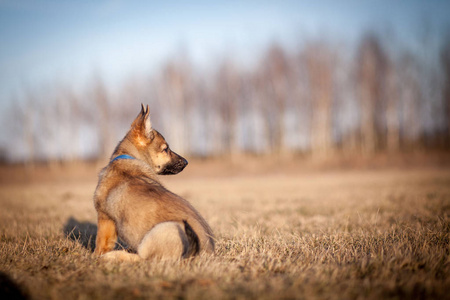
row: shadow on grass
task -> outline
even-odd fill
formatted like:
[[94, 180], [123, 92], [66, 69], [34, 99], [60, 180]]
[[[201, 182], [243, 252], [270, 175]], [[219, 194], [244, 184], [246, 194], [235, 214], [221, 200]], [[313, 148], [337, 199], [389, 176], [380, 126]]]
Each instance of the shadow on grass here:
[[82, 222], [78, 221], [71, 216], [66, 222], [64, 226], [63, 231], [66, 237], [81, 244], [84, 247], [90, 251], [93, 252], [95, 248], [95, 243], [97, 232], [97, 225], [93, 223], [89, 222]]
[[19, 300], [24, 299], [29, 299], [28, 295], [27, 294], [23, 288], [22, 288], [15, 282], [6, 273], [0, 272], [0, 299], [15, 299]]

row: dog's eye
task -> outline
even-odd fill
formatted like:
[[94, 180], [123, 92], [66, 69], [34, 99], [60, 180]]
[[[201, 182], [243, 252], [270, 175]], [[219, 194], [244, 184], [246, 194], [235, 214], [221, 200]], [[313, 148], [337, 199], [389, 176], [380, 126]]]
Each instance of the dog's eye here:
[[168, 151], [168, 147], [165, 148], [161, 151], [167, 153]]

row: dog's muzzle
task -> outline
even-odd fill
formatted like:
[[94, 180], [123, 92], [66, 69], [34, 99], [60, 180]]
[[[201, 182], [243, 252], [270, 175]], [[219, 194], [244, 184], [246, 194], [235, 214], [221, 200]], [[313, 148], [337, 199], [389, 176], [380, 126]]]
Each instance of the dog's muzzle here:
[[172, 175], [177, 174], [183, 170], [188, 164], [188, 161], [184, 158], [180, 156], [175, 162], [167, 165], [158, 173], [161, 175]]

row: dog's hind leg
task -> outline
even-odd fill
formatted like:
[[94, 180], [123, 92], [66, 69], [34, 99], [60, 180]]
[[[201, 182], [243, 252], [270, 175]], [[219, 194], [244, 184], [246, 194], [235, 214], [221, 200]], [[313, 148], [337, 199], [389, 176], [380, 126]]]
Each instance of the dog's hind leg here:
[[144, 237], [138, 248], [137, 252], [140, 257], [144, 259], [149, 259], [174, 260], [183, 258], [189, 249], [189, 241], [182, 224], [178, 222], [164, 222], [158, 224], [149, 231]]
[[99, 211], [98, 216], [98, 224], [96, 242], [96, 247], [94, 251], [94, 254], [101, 255], [110, 251], [114, 249], [117, 238], [117, 230], [114, 222], [108, 217]]

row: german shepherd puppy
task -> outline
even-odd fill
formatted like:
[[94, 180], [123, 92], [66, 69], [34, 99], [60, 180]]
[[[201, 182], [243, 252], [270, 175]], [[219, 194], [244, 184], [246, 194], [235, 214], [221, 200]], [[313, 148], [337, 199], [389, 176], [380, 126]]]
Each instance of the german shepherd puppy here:
[[[172, 151], [162, 135], [152, 128], [148, 109], [142, 105], [141, 111], [132, 124], [131, 128], [122, 141], [118, 144], [111, 157], [109, 164], [100, 172], [98, 184], [94, 194], [94, 204], [98, 214], [98, 224], [95, 253], [105, 259], [112, 260], [169, 259], [187, 258], [201, 252], [214, 253], [214, 240], [212, 230], [204, 219], [189, 202], [169, 191], [158, 181], [157, 175], [177, 174], [183, 170], [188, 163], [186, 159]], [[125, 251], [112, 251], [119, 236], [136, 254]]]

